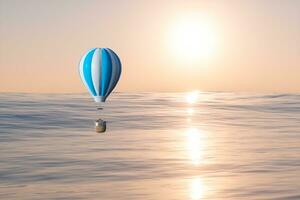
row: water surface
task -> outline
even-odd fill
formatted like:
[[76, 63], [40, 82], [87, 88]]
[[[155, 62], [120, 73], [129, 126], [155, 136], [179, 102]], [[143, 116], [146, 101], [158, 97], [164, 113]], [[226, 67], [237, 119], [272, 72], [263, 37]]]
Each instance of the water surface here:
[[[175, 200], [226, 199], [231, 200], [276, 199], [299, 200], [300, 194], [300, 94], [268, 94], [220, 93], [204, 92], [197, 95], [180, 93], [114, 93], [104, 105], [104, 111], [99, 112], [95, 109], [97, 106], [88, 95], [82, 94], [14, 94], [4, 93], [0, 94], [0, 199], [126, 199], [130, 200], [139, 199], [170, 199]], [[94, 130], [94, 120], [100, 117], [108, 121], [108, 129], [106, 134], [97, 134]]]

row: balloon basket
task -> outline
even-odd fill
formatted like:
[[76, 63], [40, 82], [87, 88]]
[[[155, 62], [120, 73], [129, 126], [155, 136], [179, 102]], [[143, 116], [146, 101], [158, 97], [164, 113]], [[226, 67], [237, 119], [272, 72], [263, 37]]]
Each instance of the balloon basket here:
[[95, 129], [97, 133], [104, 133], [106, 130], [106, 121], [101, 120], [103, 119], [99, 119], [95, 121]]

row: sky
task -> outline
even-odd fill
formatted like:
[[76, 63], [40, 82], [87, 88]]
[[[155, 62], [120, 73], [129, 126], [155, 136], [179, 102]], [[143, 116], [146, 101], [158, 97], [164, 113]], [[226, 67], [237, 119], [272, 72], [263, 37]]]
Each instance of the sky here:
[[167, 92], [179, 92], [195, 90], [206, 91], [265, 92], [300, 92], [300, 0], [238, 0], [219, 1], [209, 0], [181, 0], [159, 0], [117, 0], [63, 0], [0, 0], [0, 92], [74, 93], [79, 93], [87, 91], [80, 79], [78, 71], [79, 60], [86, 51], [94, 47], [108, 47], [114, 50], [120, 57], [123, 69], [121, 78], [115, 90], [130, 92], [144, 91]]

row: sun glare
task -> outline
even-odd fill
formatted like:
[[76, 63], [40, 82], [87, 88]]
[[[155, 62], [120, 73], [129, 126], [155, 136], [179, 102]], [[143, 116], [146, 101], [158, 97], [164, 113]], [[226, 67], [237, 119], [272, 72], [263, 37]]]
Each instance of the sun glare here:
[[207, 59], [212, 56], [215, 50], [216, 44], [216, 37], [215, 32], [213, 29], [212, 24], [206, 17], [197, 15], [189, 15], [180, 19], [175, 23], [171, 29], [170, 38], [170, 43], [171, 50], [175, 57], [187, 63], [196, 62], [200, 60]]

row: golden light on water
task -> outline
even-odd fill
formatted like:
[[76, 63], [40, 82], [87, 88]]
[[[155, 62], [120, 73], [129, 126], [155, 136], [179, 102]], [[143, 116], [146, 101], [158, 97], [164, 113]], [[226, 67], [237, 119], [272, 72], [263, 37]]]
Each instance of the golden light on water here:
[[187, 103], [192, 104], [196, 103], [199, 97], [199, 91], [195, 90], [197, 91], [193, 91], [186, 94], [185, 98]]
[[[190, 128], [185, 131], [186, 137], [186, 147], [187, 155], [189, 158], [192, 165], [197, 166], [203, 162], [203, 156], [205, 149], [205, 145], [206, 141], [205, 132], [202, 130], [198, 128], [194, 127], [191, 126]], [[198, 200], [203, 199], [204, 196], [207, 188], [205, 188], [206, 186], [203, 182], [201, 177], [196, 177], [192, 179], [191, 180], [189, 188], [189, 195], [191, 200]], [[186, 109], [188, 114], [187, 123], [190, 124], [192, 120], [196, 107], [193, 107], [193, 104], [197, 103], [197, 102], [199, 98], [200, 92], [196, 90], [188, 93], [184, 96], [186, 101], [189, 105]]]
[[191, 128], [186, 131], [186, 135], [187, 139], [186, 142], [186, 146], [191, 162], [195, 165], [199, 165], [202, 159], [203, 153], [203, 137], [202, 132], [198, 131], [200, 130], [196, 128]]
[[194, 109], [192, 108], [188, 108], [187, 111], [188, 115], [193, 115], [194, 111]]
[[192, 179], [190, 185], [190, 192], [189, 192], [191, 200], [199, 200], [203, 198], [205, 190], [205, 186], [201, 178], [199, 177], [195, 177], [197, 178]]

